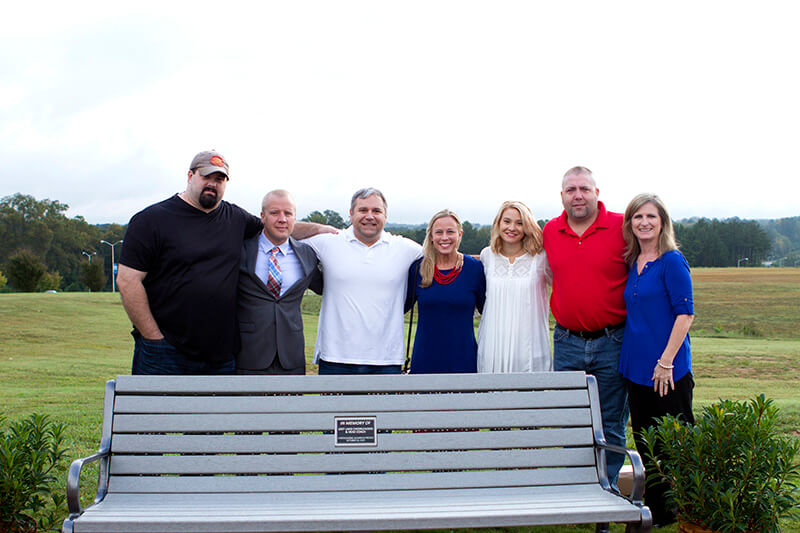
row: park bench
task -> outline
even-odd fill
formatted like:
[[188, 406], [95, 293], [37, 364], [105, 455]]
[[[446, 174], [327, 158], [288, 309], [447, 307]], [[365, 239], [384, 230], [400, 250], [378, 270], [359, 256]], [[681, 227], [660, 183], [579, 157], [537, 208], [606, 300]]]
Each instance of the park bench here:
[[[74, 461], [69, 471], [67, 494], [70, 515], [63, 524], [63, 532], [235, 532], [416, 529], [594, 523], [603, 531], [612, 522], [627, 523], [630, 531], [650, 531], [650, 510], [642, 505], [643, 469], [639, 455], [627, 449], [636, 475], [630, 500], [611, 492], [605, 474], [605, 441], [601, 429], [596, 379], [581, 372], [502, 374], [333, 376], [121, 376], [107, 383], [100, 450], [92, 456]], [[87, 462], [100, 461], [96, 502], [82, 510], [79, 495], [80, 470]]]

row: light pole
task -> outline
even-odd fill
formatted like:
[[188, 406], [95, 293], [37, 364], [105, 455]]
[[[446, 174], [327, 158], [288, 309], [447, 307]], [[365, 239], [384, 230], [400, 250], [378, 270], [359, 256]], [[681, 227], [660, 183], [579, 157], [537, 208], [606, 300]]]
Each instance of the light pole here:
[[[749, 258], [745, 257], [737, 260], [737, 268], [740, 268], [741, 262], [745, 261], [749, 261]], [[113, 253], [112, 254], [113, 256]]]
[[83, 251], [82, 254], [88, 257], [89, 264], [90, 262], [91, 264], [92, 256], [93, 256], [97, 254], [97, 252], [91, 252]]
[[114, 268], [115, 264], [114, 259], [114, 247], [119, 244], [123, 243], [123, 240], [120, 240], [114, 243], [113, 244], [104, 240], [101, 240], [100, 243], [108, 245], [111, 247], [112, 261], [112, 293], [115, 292], [115, 275]]

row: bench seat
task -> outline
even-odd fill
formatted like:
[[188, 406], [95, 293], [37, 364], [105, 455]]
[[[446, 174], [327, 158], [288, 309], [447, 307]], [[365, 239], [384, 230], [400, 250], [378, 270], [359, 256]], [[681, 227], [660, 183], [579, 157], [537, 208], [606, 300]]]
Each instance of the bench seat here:
[[371, 530], [382, 529], [413, 529], [568, 524], [578, 522], [635, 522], [641, 518], [640, 510], [595, 484], [540, 487], [513, 487], [484, 489], [430, 490], [419, 491], [343, 492], [215, 494], [111, 494], [81, 517], [81, 531], [140, 533], [157, 531], [170, 532], [194, 531], [207, 533], [281, 531]]

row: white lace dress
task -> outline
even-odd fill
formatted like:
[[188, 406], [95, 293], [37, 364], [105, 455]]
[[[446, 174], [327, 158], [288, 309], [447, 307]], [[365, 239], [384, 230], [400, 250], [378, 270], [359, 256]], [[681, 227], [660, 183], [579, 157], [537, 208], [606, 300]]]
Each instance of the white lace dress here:
[[479, 328], [477, 363], [478, 373], [549, 371], [553, 369], [548, 326], [549, 312], [547, 287], [552, 282], [545, 251], [533, 256], [526, 254], [517, 258], [511, 263], [506, 257], [494, 253], [488, 247], [482, 250], [480, 257], [484, 267], [487, 287], [486, 300]]

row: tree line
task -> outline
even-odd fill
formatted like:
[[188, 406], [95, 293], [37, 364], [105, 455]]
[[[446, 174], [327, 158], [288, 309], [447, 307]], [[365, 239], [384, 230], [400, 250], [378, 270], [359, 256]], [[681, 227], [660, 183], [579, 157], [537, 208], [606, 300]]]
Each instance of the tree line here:
[[723, 220], [701, 218], [695, 222], [675, 224], [676, 238], [683, 253], [690, 265], [707, 267], [750, 266], [759, 266], [768, 258], [772, 245], [766, 231], [756, 221], [747, 221], [736, 218]]
[[[80, 216], [69, 218], [65, 215], [68, 205], [55, 200], [38, 200], [31, 196], [18, 193], [0, 199], [0, 289], [7, 283], [17, 290], [111, 290], [111, 248], [100, 241], [115, 243], [123, 238], [126, 227], [119, 224], [92, 225]], [[690, 265], [698, 267], [756, 266], [771, 258], [780, 258], [779, 264], [792, 267], [800, 258], [800, 216], [775, 220], [755, 221], [735, 218], [723, 220], [702, 218], [674, 223], [680, 246]], [[467, 222], [463, 222], [462, 252], [477, 255], [490, 242], [491, 226]], [[345, 229], [349, 219], [332, 209], [322, 211], [314, 211], [302, 220], [327, 224]], [[425, 235], [425, 224], [405, 225], [389, 224], [387, 230], [423, 243]], [[119, 257], [120, 246], [115, 248], [115, 258]], [[547, 221], [539, 220], [540, 227]]]
[[110, 287], [111, 261], [110, 247], [100, 244], [101, 239], [113, 243], [123, 238], [125, 227], [118, 224], [97, 225], [89, 224], [81, 215], [69, 219], [65, 214], [69, 206], [56, 200], [38, 200], [31, 196], [18, 193], [0, 199], [0, 270], [10, 285], [19, 290], [103, 290]]
[[[777, 235], [776, 239], [770, 239], [764, 223], [753, 221], [746, 221], [734, 218], [721, 221], [716, 219], [711, 220], [704, 218], [675, 224], [676, 236], [682, 250], [690, 265], [701, 267], [758, 266], [769, 257], [774, 243], [780, 243], [783, 249], [800, 250], [800, 217], [793, 217], [797, 224], [783, 223], [794, 219], [781, 219], [768, 227]], [[491, 234], [491, 226], [475, 224], [465, 221], [463, 225], [463, 234], [460, 249], [463, 253], [478, 255], [483, 248], [489, 245]], [[332, 225], [338, 228], [345, 228], [347, 224], [343, 216], [331, 209], [323, 212], [314, 211], [302, 220]], [[387, 230], [393, 233], [405, 236], [421, 244], [424, 240], [426, 231], [424, 224], [414, 226], [387, 224]], [[547, 220], [539, 220], [538, 224], [542, 229]]]

